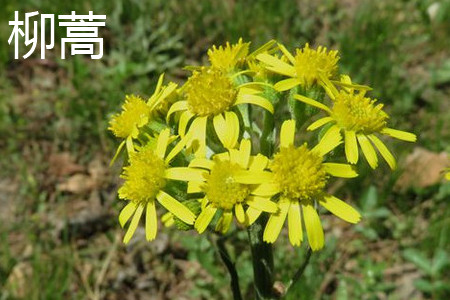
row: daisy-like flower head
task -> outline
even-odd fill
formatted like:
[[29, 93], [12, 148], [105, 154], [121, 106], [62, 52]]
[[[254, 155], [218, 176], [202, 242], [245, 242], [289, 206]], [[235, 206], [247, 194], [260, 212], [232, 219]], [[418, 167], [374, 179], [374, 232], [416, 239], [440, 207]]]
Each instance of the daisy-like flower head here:
[[[171, 115], [176, 112], [182, 112], [178, 122], [178, 131], [181, 136], [184, 136], [188, 130], [193, 133], [192, 138], [188, 143], [188, 147], [193, 147], [196, 153], [201, 156], [205, 156], [206, 152], [206, 128], [208, 119], [213, 121], [214, 130], [222, 144], [229, 149], [234, 148], [237, 144], [240, 133], [239, 118], [235, 111], [232, 110], [234, 106], [245, 103], [258, 105], [273, 113], [273, 107], [270, 101], [257, 94], [260, 94], [258, 83], [246, 83], [236, 86], [228, 75], [219, 69], [212, 67], [203, 67], [194, 71], [183, 87], [183, 91], [186, 100], [175, 102], [171, 107], [167, 115], [167, 121], [169, 121]], [[188, 123], [193, 120], [188, 129]]]
[[[329, 135], [332, 133], [339, 137], [343, 134], [345, 141], [345, 152], [347, 161], [353, 164], [357, 164], [359, 156], [358, 143], [361, 148], [364, 155], [370, 166], [374, 169], [378, 166], [378, 160], [375, 148], [379, 151], [392, 170], [396, 168], [396, 162], [394, 157], [385, 145], [377, 136], [377, 134], [384, 134], [402, 140], [412, 142], [416, 142], [416, 135], [408, 132], [397, 130], [387, 127], [387, 123], [388, 115], [382, 110], [383, 104], [377, 104], [377, 100], [365, 96], [365, 92], [357, 92], [353, 89], [350, 89], [351, 83], [343, 83], [348, 87], [339, 91], [336, 88], [330, 81], [327, 81], [325, 86], [328, 94], [332, 100], [332, 107], [330, 108], [319, 102], [301, 95], [296, 95], [295, 99], [316, 107], [328, 113], [328, 116], [320, 119], [311, 124], [307, 129], [314, 130], [328, 123], [335, 123], [327, 130], [330, 134], [326, 135], [329, 138], [336, 138]], [[327, 142], [324, 135], [324, 142]]]
[[280, 148], [271, 161], [269, 167], [273, 174], [273, 179], [270, 184], [262, 185], [253, 191], [256, 196], [272, 196], [279, 195], [278, 207], [280, 212], [271, 215], [266, 226], [263, 237], [264, 241], [271, 243], [275, 242], [287, 218], [288, 220], [289, 238], [292, 245], [299, 246], [303, 240], [302, 219], [305, 226], [309, 243], [313, 251], [320, 250], [324, 244], [324, 235], [321, 223], [315, 207], [319, 204], [340, 218], [351, 223], [358, 223], [361, 215], [353, 208], [341, 200], [327, 193], [325, 189], [330, 176], [349, 178], [358, 176], [351, 166], [346, 164], [323, 162], [323, 157], [337, 145], [341, 143], [341, 139], [335, 135], [325, 143], [321, 142], [310, 151], [305, 143], [299, 147], [294, 146], [295, 126], [295, 120], [288, 120], [283, 123], [280, 134]]
[[288, 79], [282, 80], [274, 85], [275, 89], [279, 91], [285, 91], [299, 85], [308, 88], [317, 83], [323, 84], [323, 78], [329, 79], [337, 75], [339, 58], [338, 51], [334, 50], [328, 51], [326, 47], [319, 46], [317, 49], [311, 49], [307, 43], [303, 49], [297, 49], [294, 57], [283, 45], [279, 44], [278, 46], [288, 61], [288, 63], [274, 56], [264, 53], [258, 55], [256, 58], [266, 64], [266, 68], [271, 71], [278, 74], [284, 75], [289, 77]]
[[237, 43], [232, 45], [227, 41], [226, 46], [222, 46], [216, 47], [215, 45], [207, 51], [208, 57], [210, 62], [213, 67], [221, 70], [227, 72], [233, 71], [237, 67], [243, 64], [249, 52], [249, 48], [250, 42], [244, 44], [241, 37]]
[[164, 74], [160, 75], [155, 91], [146, 103], [141, 97], [133, 95], [126, 95], [125, 102], [122, 107], [122, 112], [119, 114], [115, 114], [110, 120], [108, 129], [112, 131], [115, 136], [125, 139], [119, 146], [115, 155], [111, 163], [115, 160], [123, 147], [126, 144], [128, 152], [130, 153], [134, 152], [135, 148], [132, 140], [137, 138], [139, 134], [139, 129], [144, 126], [159, 113], [164, 112], [164, 108], [168, 105], [166, 101], [175, 91], [178, 86], [174, 83], [170, 83], [166, 86], [162, 85], [164, 77]]
[[160, 204], [175, 216], [187, 224], [194, 224], [195, 216], [193, 212], [177, 200], [164, 191], [166, 186], [170, 180], [184, 180], [184, 178], [189, 177], [198, 179], [203, 177], [204, 171], [180, 167], [170, 167], [169, 163], [183, 148], [186, 145], [187, 139], [183, 139], [173, 147], [171, 151], [167, 151], [168, 145], [173, 141], [175, 137], [170, 137], [170, 129], [164, 129], [157, 138], [156, 147], [148, 146], [144, 146], [138, 151], [130, 154], [130, 164], [125, 167], [121, 176], [125, 181], [118, 191], [119, 198], [128, 200], [129, 202], [123, 209], [118, 217], [122, 228], [131, 217], [131, 222], [123, 239], [124, 243], [128, 243], [137, 228], [140, 219], [144, 211], [146, 212], [145, 225], [146, 236], [147, 240], [152, 240], [156, 237], [157, 228], [156, 201]]
[[227, 152], [215, 155], [212, 159], [200, 158], [196, 158], [190, 163], [190, 167], [196, 169], [200, 168], [208, 172], [201, 181], [188, 178], [188, 193], [203, 193], [204, 197], [202, 200], [202, 210], [196, 221], [194, 226], [200, 233], [204, 232], [216, 214], [220, 212], [221, 215], [216, 225], [216, 231], [223, 233], [227, 233], [233, 218], [233, 212], [238, 222], [247, 226], [253, 223], [263, 211], [273, 213], [277, 211], [277, 207], [275, 203], [270, 201], [270, 197], [256, 196], [251, 192], [261, 184], [267, 182], [272, 178], [272, 174], [264, 170], [267, 166], [268, 160], [264, 155], [251, 156], [250, 140], [242, 140], [239, 150], [233, 148]]
[[147, 124], [150, 116], [151, 109], [145, 102], [141, 97], [133, 95], [126, 95], [125, 102], [122, 107], [122, 113], [114, 115], [110, 121], [110, 125], [109, 130], [111, 130], [116, 137], [123, 138], [129, 138], [127, 137], [135, 138], [139, 135], [139, 128]]

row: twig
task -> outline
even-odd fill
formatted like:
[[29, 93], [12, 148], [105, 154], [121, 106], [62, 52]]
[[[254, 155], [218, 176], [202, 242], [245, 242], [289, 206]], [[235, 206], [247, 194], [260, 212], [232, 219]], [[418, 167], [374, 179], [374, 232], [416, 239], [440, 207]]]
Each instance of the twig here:
[[235, 267], [234, 263], [231, 260], [228, 252], [225, 246], [225, 239], [223, 238], [218, 238], [216, 242], [219, 252], [219, 254], [227, 269], [230, 275], [231, 279], [231, 283], [230, 283], [233, 294], [233, 299], [236, 300], [242, 300], [241, 290], [240, 290], [238, 274]]
[[300, 279], [304, 272], [306, 268], [309, 263], [311, 257], [312, 251], [310, 247], [308, 247], [308, 250], [306, 254], [306, 257], [303, 263], [296, 272], [292, 278], [287, 285], [285, 295], [289, 292], [290, 288]]

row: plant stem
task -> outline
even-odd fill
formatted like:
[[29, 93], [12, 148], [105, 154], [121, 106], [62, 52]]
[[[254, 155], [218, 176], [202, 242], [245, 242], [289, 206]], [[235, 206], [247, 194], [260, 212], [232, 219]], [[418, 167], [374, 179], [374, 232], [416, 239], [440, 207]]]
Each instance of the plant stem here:
[[306, 268], [309, 263], [312, 253], [312, 251], [310, 247], [308, 247], [308, 250], [306, 254], [306, 257], [303, 263], [299, 268], [287, 285], [286, 288], [285, 295], [289, 292], [290, 288], [300, 279], [304, 272]]
[[231, 282], [230, 284], [232, 291], [234, 300], [242, 300], [241, 292], [239, 284], [239, 280], [237, 270], [236, 272], [235, 264], [232, 262], [228, 252], [225, 246], [225, 240], [222, 236], [222, 238], [217, 239], [217, 245], [219, 252], [219, 254], [227, 269], [229, 273], [231, 278]]
[[274, 269], [273, 258], [272, 245], [264, 242], [263, 239], [263, 233], [267, 220], [267, 216], [261, 216], [255, 223], [248, 228], [248, 234], [251, 247], [255, 291], [257, 300], [264, 300], [275, 299], [273, 291], [273, 267]]

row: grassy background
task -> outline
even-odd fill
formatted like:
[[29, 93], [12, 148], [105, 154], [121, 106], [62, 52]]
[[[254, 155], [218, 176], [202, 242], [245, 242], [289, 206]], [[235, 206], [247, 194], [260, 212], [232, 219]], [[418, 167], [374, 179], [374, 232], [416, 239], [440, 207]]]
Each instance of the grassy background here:
[[[227, 275], [211, 239], [164, 229], [154, 243], [146, 243], [141, 229], [127, 248], [120, 241], [123, 233], [115, 220], [122, 205], [116, 198], [119, 167], [107, 168], [117, 143], [106, 130], [109, 115], [117, 111], [126, 93], [150, 96], [160, 72], [178, 83], [186, 79], [183, 65], [204, 63], [207, 47], [243, 37], [257, 47], [273, 37], [292, 49], [307, 42], [339, 49], [342, 57], [340, 67], [357, 81], [374, 87], [374, 95], [387, 105], [393, 127], [418, 133], [419, 140], [415, 145], [389, 141], [400, 162], [400, 169], [391, 174], [383, 163], [374, 173], [361, 164], [361, 176], [347, 184], [338, 181], [331, 189], [351, 202], [363, 213], [364, 219], [358, 226], [349, 226], [338, 220], [325, 216], [326, 249], [314, 255], [303, 279], [288, 299], [450, 299], [450, 210], [447, 205], [450, 197], [450, 185], [440, 180], [442, 167], [448, 164], [449, 143], [450, 47], [450, 0], [377, 1], [329, 0], [246, 1], [242, 0], [215, 1], [133, 0], [58, 2], [47, 0], [2, 1], [0, 15], [0, 169], [0, 299], [230, 299]], [[13, 60], [13, 48], [6, 42], [11, 31], [6, 21], [12, 20], [15, 9], [22, 13], [37, 10], [41, 13], [68, 14], [72, 12], [107, 14], [107, 26], [101, 33], [105, 43], [103, 60], [95, 61], [78, 55], [61, 61], [59, 44], [48, 52], [44, 62], [36, 54], [26, 60]], [[292, 249], [284, 235], [275, 245], [277, 280], [287, 282], [302, 261], [305, 248]], [[245, 231], [231, 238], [236, 247], [230, 250], [236, 260], [246, 300], [252, 297], [252, 273]], [[65, 31], [57, 30], [56, 41], [65, 35]]]

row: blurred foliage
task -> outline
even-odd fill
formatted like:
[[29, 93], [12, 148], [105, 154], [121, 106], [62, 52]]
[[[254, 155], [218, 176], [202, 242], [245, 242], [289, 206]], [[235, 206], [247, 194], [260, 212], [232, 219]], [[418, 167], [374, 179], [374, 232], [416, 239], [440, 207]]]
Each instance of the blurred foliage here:
[[[450, 93], [450, 0], [354, 1], [321, 0], [254, 1], [236, 0], [219, 1], [133, 0], [96, 1], [7, 0], [0, 11], [0, 39], [4, 42], [0, 47], [0, 148], [2, 173], [0, 179], [11, 178], [21, 183], [18, 192], [2, 201], [17, 201], [17, 211], [13, 223], [0, 223], [0, 299], [15, 299], [5, 286], [21, 261], [11, 246], [9, 233], [25, 233], [32, 252], [24, 260], [34, 271], [29, 276], [32, 293], [22, 299], [87, 299], [90, 291], [80, 282], [71, 241], [63, 240], [56, 243], [45, 226], [37, 226], [35, 215], [69, 201], [69, 196], [43, 184], [48, 163], [46, 154], [47, 144], [54, 148], [75, 153], [82, 163], [87, 163], [98, 153], [105, 157], [112, 157], [113, 142], [106, 133], [108, 114], [113, 114], [126, 94], [131, 92], [149, 97], [159, 73], [166, 72], [168, 79], [181, 82], [187, 75], [179, 66], [204, 62], [207, 48], [243, 37], [257, 46], [272, 38], [280, 40], [291, 49], [308, 42], [313, 45], [322, 44], [341, 51], [341, 69], [354, 75], [354, 80], [374, 87], [373, 95], [379, 98], [396, 117], [391, 120], [397, 127], [419, 133], [419, 144], [431, 150], [450, 152], [448, 122], [450, 115], [448, 104]], [[325, 228], [338, 234], [331, 234], [324, 250], [312, 258], [302, 280], [291, 291], [287, 299], [404, 299], [405, 295], [398, 287], [406, 281], [413, 283], [414, 289], [406, 296], [421, 299], [449, 299], [450, 211], [447, 204], [450, 194], [450, 183], [438, 183], [430, 187], [408, 189], [404, 192], [393, 191], [401, 170], [388, 177], [384, 173], [382, 165], [373, 174], [367, 169], [347, 186], [337, 186], [338, 193], [352, 200], [363, 214], [365, 220], [352, 231], [326, 219]], [[12, 19], [16, 9], [21, 13], [37, 10], [41, 13], [68, 14], [72, 11], [107, 15], [107, 28], [100, 30], [105, 43], [103, 60], [96, 61], [80, 56], [59, 60], [59, 46], [47, 51], [49, 66], [38, 63], [37, 54], [25, 61], [12, 59], [13, 48], [6, 43], [11, 31], [6, 21]], [[185, 280], [193, 281], [196, 286], [188, 291], [192, 299], [229, 299], [228, 277], [215, 249], [214, 239], [172, 236], [171, 243], [181, 243], [189, 262], [199, 262], [212, 279], [206, 280], [193, 271], [184, 273]], [[229, 250], [237, 264], [245, 299], [253, 297], [252, 274], [245, 231], [229, 238], [235, 248]], [[282, 239], [275, 244], [276, 279], [286, 283], [304, 259], [305, 248], [293, 249]], [[413, 148], [409, 146], [394, 151], [402, 158]], [[56, 29], [56, 41], [65, 35], [64, 29]], [[114, 194], [115, 185], [109, 191]]]

